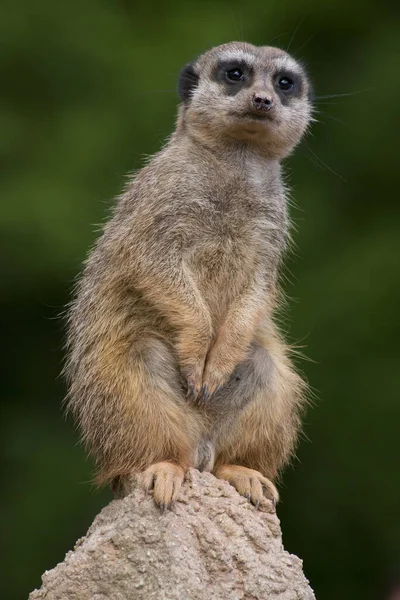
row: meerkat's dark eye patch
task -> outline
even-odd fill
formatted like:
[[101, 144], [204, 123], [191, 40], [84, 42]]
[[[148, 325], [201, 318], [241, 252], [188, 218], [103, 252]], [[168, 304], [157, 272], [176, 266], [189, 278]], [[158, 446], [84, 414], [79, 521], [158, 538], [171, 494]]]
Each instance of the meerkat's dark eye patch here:
[[230, 95], [234, 95], [242, 88], [250, 85], [253, 73], [253, 68], [245, 61], [240, 59], [235, 61], [220, 61], [216, 66], [212, 75], [212, 78], [219, 83], [224, 84], [226, 93]]
[[312, 83], [310, 80], [307, 67], [303, 61], [297, 59], [297, 62], [301, 68], [302, 72], [303, 84], [305, 86], [307, 86], [307, 97], [309, 102], [312, 103], [314, 99], [314, 92]]
[[197, 87], [199, 80], [199, 75], [195, 72], [194, 68], [193, 63], [188, 63], [182, 70], [180, 74], [178, 85], [178, 92], [181, 99], [186, 105], [189, 102], [194, 89]]
[[276, 73], [274, 77], [274, 86], [281, 100], [282, 104], [288, 104], [291, 98], [300, 96], [303, 90], [303, 83], [302, 76], [297, 73], [286, 71], [281, 71]]

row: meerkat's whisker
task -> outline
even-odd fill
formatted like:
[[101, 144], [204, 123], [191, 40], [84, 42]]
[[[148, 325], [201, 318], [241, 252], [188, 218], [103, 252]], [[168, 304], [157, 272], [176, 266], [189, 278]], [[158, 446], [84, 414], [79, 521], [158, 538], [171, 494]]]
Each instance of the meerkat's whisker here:
[[294, 40], [297, 33], [304, 22], [308, 15], [308, 13], [306, 12], [301, 19], [295, 29], [291, 37], [288, 45], [286, 49], [286, 52], [289, 52], [291, 45]]
[[350, 92], [324, 95], [314, 96], [314, 99], [318, 101], [320, 100], [331, 99], [337, 98], [354, 96], [360, 94], [368, 92], [373, 90], [375, 88], [367, 88]]
[[313, 162], [318, 166], [326, 169], [343, 181], [345, 183], [347, 183], [347, 180], [322, 160], [309, 146], [305, 143], [307, 149], [314, 160]]

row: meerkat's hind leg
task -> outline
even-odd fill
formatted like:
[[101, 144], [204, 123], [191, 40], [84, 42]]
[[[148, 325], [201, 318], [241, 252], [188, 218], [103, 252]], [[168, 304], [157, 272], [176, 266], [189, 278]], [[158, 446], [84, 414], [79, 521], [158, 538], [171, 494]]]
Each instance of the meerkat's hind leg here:
[[237, 490], [240, 495], [244, 496], [253, 504], [258, 508], [261, 500], [264, 496], [271, 500], [275, 506], [279, 499], [279, 494], [277, 489], [273, 483], [259, 472], [249, 468], [238, 465], [221, 465], [215, 468], [214, 473], [215, 477], [228, 481]]
[[172, 504], [176, 501], [179, 495], [185, 474], [184, 468], [174, 463], [165, 461], [151, 465], [143, 472], [138, 477], [138, 481], [146, 493], [153, 490], [153, 497], [156, 504], [163, 510], [170, 508]]

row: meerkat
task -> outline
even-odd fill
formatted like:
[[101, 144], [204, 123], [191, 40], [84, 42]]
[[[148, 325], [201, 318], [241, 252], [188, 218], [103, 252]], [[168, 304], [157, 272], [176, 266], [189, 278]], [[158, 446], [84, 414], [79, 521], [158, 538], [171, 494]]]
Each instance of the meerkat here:
[[114, 485], [135, 478], [146, 491], [151, 490], [157, 505], [167, 507], [177, 499], [186, 471], [191, 467], [206, 470], [229, 482], [257, 507], [264, 494], [276, 502], [279, 496], [274, 481], [295, 450], [306, 386], [291, 364], [290, 353], [274, 321], [278, 298], [278, 274], [288, 237], [289, 224], [286, 193], [280, 162], [294, 150], [311, 122], [310, 84], [303, 67], [283, 50], [236, 42], [215, 47], [184, 67], [179, 80], [180, 105], [175, 129], [163, 148], [130, 180], [88, 258], [69, 312], [66, 373], [69, 387], [67, 404], [80, 426], [83, 441], [97, 464], [97, 483]]

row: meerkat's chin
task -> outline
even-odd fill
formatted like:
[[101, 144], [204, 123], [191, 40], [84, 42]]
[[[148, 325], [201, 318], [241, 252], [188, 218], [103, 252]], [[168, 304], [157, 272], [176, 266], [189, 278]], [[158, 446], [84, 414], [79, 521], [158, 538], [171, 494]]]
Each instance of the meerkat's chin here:
[[236, 135], [240, 137], [243, 134], [248, 137], [269, 139], [277, 135], [281, 121], [277, 115], [259, 114], [251, 112], [244, 113], [238, 113], [231, 116], [235, 118], [232, 124], [232, 131], [236, 131]]

